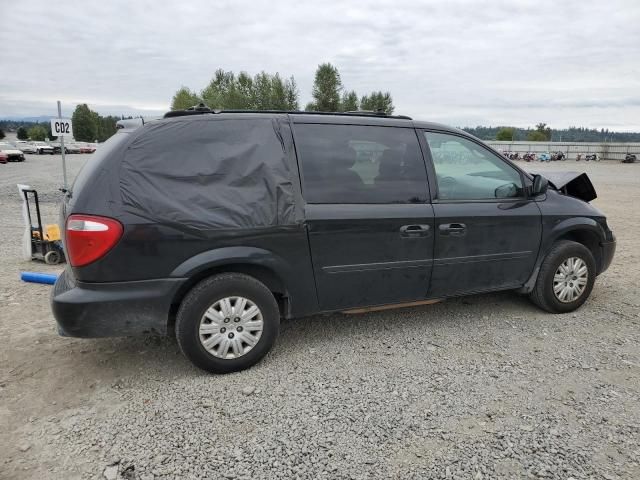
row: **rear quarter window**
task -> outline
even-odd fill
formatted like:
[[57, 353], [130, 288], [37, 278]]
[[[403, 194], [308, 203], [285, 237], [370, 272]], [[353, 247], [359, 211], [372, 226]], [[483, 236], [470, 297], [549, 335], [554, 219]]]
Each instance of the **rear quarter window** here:
[[129, 133], [121, 132], [117, 132], [106, 141], [98, 146], [95, 152], [89, 156], [87, 161], [80, 170], [73, 183], [71, 189], [76, 197], [86, 186], [90, 186], [90, 181], [95, 177], [103, 163], [110, 155], [126, 141], [130, 138]]
[[120, 189], [123, 208], [128, 212], [155, 222], [171, 225], [177, 228], [205, 230], [221, 228], [248, 228], [281, 225], [295, 222], [295, 205], [287, 149], [277, 122], [273, 118], [257, 119], [192, 120], [161, 122], [145, 127], [146, 131], [129, 145], [120, 168]]

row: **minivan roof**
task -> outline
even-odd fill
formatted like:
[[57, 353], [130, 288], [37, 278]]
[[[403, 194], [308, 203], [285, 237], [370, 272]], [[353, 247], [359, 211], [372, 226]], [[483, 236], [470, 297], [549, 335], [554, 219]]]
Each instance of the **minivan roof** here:
[[377, 112], [316, 112], [281, 110], [212, 110], [202, 104], [185, 110], [168, 111], [160, 121], [180, 120], [178, 121], [212, 118], [241, 118], [247, 116], [289, 116], [294, 123], [326, 123], [370, 125], [424, 128], [458, 133], [467, 136], [472, 135], [457, 128], [434, 122], [422, 121], [415, 121], [411, 117], [402, 115], [388, 115]]
[[375, 111], [359, 111], [336, 112], [312, 111], [286, 110], [262, 110], [222, 109], [218, 110], [207, 107], [203, 102], [199, 104], [183, 110], [175, 110], [165, 113], [164, 118], [183, 116], [210, 114], [233, 113], [286, 114], [330, 115], [335, 116], [345, 116], [395, 118], [409, 120], [412, 118], [404, 115], [388, 115], [381, 110]]

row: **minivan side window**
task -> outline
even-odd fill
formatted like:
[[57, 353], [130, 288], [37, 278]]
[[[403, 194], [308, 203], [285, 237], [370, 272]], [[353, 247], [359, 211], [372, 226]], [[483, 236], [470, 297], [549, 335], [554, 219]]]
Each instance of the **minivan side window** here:
[[449, 134], [424, 131], [431, 154], [436, 174], [439, 200], [482, 200], [521, 197], [525, 196], [520, 173], [501, 158], [482, 146], [463, 137]]
[[365, 204], [413, 203], [426, 202], [428, 197], [426, 170], [416, 134], [413, 129], [391, 127], [323, 124], [295, 124], [296, 148], [301, 165], [304, 197], [308, 203], [342, 203]]

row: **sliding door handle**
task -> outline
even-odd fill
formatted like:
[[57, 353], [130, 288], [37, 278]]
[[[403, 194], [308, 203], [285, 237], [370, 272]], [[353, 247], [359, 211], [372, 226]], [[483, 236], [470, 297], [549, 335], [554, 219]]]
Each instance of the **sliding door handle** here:
[[429, 236], [430, 232], [430, 226], [422, 224], [418, 224], [414, 225], [405, 225], [400, 228], [400, 233], [402, 237], [407, 238], [411, 238], [424, 237]]
[[464, 236], [466, 233], [466, 225], [462, 223], [450, 223], [448, 224], [439, 224], [439, 230], [441, 235], [450, 236]]

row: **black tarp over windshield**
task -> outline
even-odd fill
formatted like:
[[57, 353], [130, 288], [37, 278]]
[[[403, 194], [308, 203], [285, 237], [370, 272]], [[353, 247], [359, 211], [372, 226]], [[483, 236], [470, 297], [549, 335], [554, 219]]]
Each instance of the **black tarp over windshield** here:
[[171, 225], [179, 229], [200, 230], [268, 227], [298, 223], [303, 217], [296, 206], [292, 164], [293, 152], [288, 126], [271, 117], [235, 119], [206, 118], [168, 121], [148, 125], [128, 147], [120, 167], [120, 189], [123, 206], [127, 212], [158, 223]]

